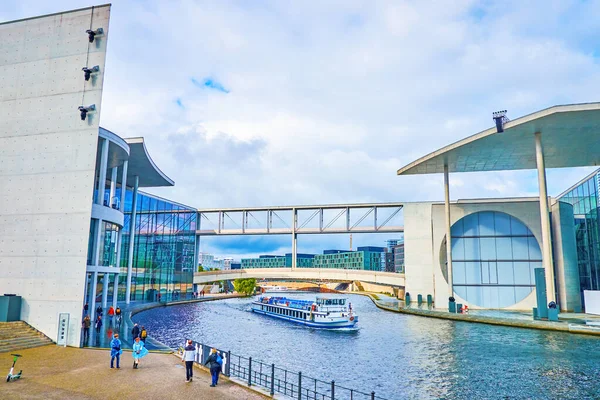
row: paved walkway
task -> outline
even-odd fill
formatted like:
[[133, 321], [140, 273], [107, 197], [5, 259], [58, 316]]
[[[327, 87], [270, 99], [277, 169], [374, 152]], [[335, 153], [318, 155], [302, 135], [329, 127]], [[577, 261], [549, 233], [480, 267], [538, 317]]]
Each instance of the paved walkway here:
[[[0, 382], [0, 399], [6, 400], [13, 399], [103, 399], [209, 399], [213, 400], [224, 399], [240, 400], [245, 399], [264, 399], [265, 397], [224, 379], [214, 388], [210, 387], [210, 376], [208, 372], [195, 367], [193, 382], [185, 383], [185, 370], [180, 360], [173, 355], [152, 353], [141, 360], [139, 369], [133, 370], [131, 353], [123, 352], [121, 369], [110, 369], [110, 352], [103, 350], [68, 348], [50, 345], [41, 347], [19, 351], [23, 356], [17, 363], [17, 369], [23, 369], [23, 377], [19, 380], [8, 383]], [[12, 362], [12, 358], [9, 353], [1, 353], [0, 364], [7, 372]]]

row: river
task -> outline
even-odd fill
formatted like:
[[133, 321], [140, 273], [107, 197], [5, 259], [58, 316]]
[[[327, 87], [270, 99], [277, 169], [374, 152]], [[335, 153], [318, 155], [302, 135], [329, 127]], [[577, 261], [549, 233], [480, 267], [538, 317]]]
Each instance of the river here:
[[[380, 310], [366, 297], [351, 294], [350, 299], [359, 318], [359, 329], [354, 332], [341, 332], [312, 329], [250, 312], [250, 299], [233, 299], [152, 309], [136, 315], [134, 320], [147, 327], [150, 335], [175, 349], [188, 338], [295, 371], [327, 381], [334, 380], [339, 384], [365, 392], [375, 391], [377, 395], [390, 399], [499, 399], [587, 399], [600, 398], [600, 339], [589, 336], [441, 320], [400, 314]], [[288, 297], [314, 299], [314, 294], [288, 294]]]

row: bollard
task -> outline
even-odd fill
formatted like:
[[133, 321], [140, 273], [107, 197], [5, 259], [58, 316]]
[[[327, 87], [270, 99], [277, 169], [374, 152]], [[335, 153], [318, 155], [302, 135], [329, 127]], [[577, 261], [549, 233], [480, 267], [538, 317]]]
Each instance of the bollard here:
[[274, 394], [274, 390], [275, 372], [275, 364], [272, 364], [271, 373], [271, 386], [270, 395], [273, 396]]
[[427, 297], [427, 303], [428, 309], [431, 309], [433, 305], [433, 298], [431, 294], [428, 294]]
[[331, 400], [335, 400], [335, 381], [332, 380], [331, 383]]
[[423, 303], [423, 298], [421, 294], [418, 294], [417, 298], [418, 308], [422, 308], [421, 307]]
[[252, 363], [252, 357], [249, 357], [248, 377], [248, 386], [250, 386], [252, 385], [251, 381]]
[[411, 303], [411, 297], [409, 292], [406, 292], [405, 297], [405, 308], [409, 308]]
[[300, 371], [298, 374], [298, 400], [302, 400], [301, 388], [302, 386], [302, 374]]

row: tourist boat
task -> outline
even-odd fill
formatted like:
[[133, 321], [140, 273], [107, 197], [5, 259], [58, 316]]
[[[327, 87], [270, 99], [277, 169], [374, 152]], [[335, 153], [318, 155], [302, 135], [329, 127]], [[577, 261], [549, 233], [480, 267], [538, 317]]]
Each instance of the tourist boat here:
[[282, 292], [289, 291], [289, 289], [285, 286], [264, 286], [261, 288], [265, 291], [263, 292]]
[[294, 299], [283, 297], [266, 297], [259, 297], [258, 300], [252, 302], [252, 311], [258, 313], [312, 327], [317, 328], [335, 329], [344, 328], [352, 328], [358, 323], [358, 316], [353, 312], [351, 304], [344, 298], [317, 297], [315, 301]]

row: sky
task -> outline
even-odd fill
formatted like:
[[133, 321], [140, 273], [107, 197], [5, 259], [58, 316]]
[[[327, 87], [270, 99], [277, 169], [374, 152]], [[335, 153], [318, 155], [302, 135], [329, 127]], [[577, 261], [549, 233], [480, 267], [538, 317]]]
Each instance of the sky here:
[[[112, 7], [100, 125], [124, 137], [144, 136], [152, 159], [176, 183], [175, 187], [152, 189], [146, 191], [198, 208], [374, 202], [397, 202], [443, 200], [443, 179], [442, 175], [396, 176], [396, 170], [429, 152], [493, 126], [492, 111], [507, 109], [511, 119], [557, 104], [600, 101], [600, 1], [355, 1], [270, 1], [115, 0]], [[455, 174], [450, 177], [452, 199], [538, 195], [536, 171], [504, 172]], [[290, 252], [289, 238], [271, 236], [203, 239], [202, 250], [226, 256]], [[94, 5], [86, 0], [3, 0], [0, 4], [0, 22]], [[549, 195], [557, 195], [591, 172], [593, 168], [547, 170]], [[301, 237], [299, 252], [319, 252], [325, 248], [348, 247], [348, 235]], [[355, 237], [355, 245], [383, 245], [388, 236]]]

